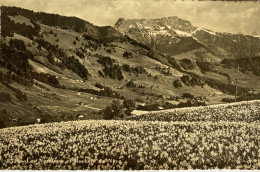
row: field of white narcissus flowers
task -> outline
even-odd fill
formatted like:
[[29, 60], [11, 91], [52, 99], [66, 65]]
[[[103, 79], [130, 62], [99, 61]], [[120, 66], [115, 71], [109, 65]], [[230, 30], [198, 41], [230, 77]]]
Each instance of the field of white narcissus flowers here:
[[[20, 127], [6, 128], [0, 130], [0, 169], [75, 169], [122, 169], [126, 170], [147, 169], [151, 169], [155, 170], [160, 169], [260, 169], [260, 128], [259, 121], [250, 120], [259, 114], [259, 109], [255, 106], [260, 104], [260, 101], [252, 101], [230, 105], [221, 105], [210, 107], [204, 107], [203, 112], [207, 114], [214, 112], [220, 115], [218, 122], [214, 120], [207, 120], [204, 114], [198, 114], [195, 107], [193, 110], [196, 115], [200, 115], [202, 120], [189, 121], [188, 114], [186, 120], [182, 121], [172, 121], [177, 116], [178, 110], [174, 112], [174, 118], [164, 121], [145, 121], [146, 117], [142, 121], [100, 120], [90, 120], [43, 124]], [[237, 116], [244, 114], [244, 120], [237, 120], [242, 118]], [[183, 113], [186, 109], [180, 109], [178, 112]], [[170, 117], [173, 113], [170, 110], [168, 114]], [[156, 113], [148, 114], [150, 117]], [[187, 108], [187, 114], [191, 112]], [[212, 118], [217, 115], [211, 114]], [[237, 113], [243, 111], [245, 113]], [[201, 111], [202, 108], [197, 108]]]
[[189, 122], [198, 121], [208, 121], [217, 122], [221, 121], [240, 122], [260, 122], [260, 100], [255, 100], [253, 101], [247, 101], [235, 103], [223, 104], [207, 106], [180, 108], [167, 110], [157, 111], [150, 112], [149, 114], [145, 114], [132, 116], [127, 119], [131, 120], [135, 120], [156, 121], [191, 121]]

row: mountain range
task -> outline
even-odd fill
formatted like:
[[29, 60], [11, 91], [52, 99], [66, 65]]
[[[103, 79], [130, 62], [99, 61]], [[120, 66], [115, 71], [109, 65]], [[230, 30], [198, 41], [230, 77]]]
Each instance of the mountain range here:
[[139, 19], [127, 20], [120, 18], [115, 25], [116, 29], [132, 38], [141, 42], [144, 44], [149, 45], [153, 44], [151, 38], [156, 38], [156, 43], [157, 49], [162, 52], [166, 53], [170, 55], [176, 55], [180, 53], [189, 51], [200, 48], [204, 48], [205, 49], [217, 57], [222, 59], [227, 58], [237, 58], [255, 56], [259, 56], [260, 39], [256, 36], [244, 35], [240, 34], [220, 33], [216, 32], [203, 28], [195, 27], [188, 21], [183, 20], [175, 16], [173, 17], [167, 17], [156, 19]]
[[[119, 18], [114, 27], [110, 26], [100, 27], [79, 18], [62, 16], [13, 7], [2, 6], [1, 22], [1, 47], [0, 70], [0, 112], [4, 121], [7, 126], [34, 124], [37, 118], [41, 118], [47, 122], [73, 120], [84, 119], [99, 119], [103, 118], [101, 111], [115, 99], [122, 101], [127, 98], [133, 99], [137, 104], [137, 110], [156, 110], [189, 106], [193, 106], [230, 102], [237, 100], [259, 99], [260, 83], [260, 38], [256, 36], [215, 32], [207, 29], [194, 26], [188, 21], [175, 17], [167, 17], [156, 19], [127, 19]], [[18, 120], [13, 122], [8, 118]]]

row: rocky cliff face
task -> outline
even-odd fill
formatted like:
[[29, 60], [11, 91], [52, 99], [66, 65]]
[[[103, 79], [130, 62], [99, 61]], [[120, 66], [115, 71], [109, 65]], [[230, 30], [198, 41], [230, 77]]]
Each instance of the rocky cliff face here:
[[167, 17], [155, 19], [140, 19], [126, 20], [122, 18], [119, 19], [115, 25], [115, 26], [119, 31], [124, 32], [130, 29], [137, 28], [141, 29], [139, 28], [150, 30], [148, 29], [155, 30], [162, 30], [166, 29], [180, 30], [186, 32], [191, 33], [196, 30], [196, 27], [192, 26], [192, 24], [188, 21], [183, 20], [175, 16], [173, 17]]
[[[188, 21], [179, 18], [175, 16], [173, 17], [167, 17], [156, 19], [138, 19], [126, 20], [121, 18], [116, 22], [115, 27], [120, 32], [129, 36], [134, 39], [147, 45], [154, 49], [173, 55], [198, 48], [205, 47], [218, 56], [222, 58], [233, 58], [250, 57], [260, 55], [260, 38], [252, 36], [239, 34], [221, 33], [195, 27]], [[180, 47], [184, 45], [193, 45], [191, 46], [186, 46], [186, 48]]]

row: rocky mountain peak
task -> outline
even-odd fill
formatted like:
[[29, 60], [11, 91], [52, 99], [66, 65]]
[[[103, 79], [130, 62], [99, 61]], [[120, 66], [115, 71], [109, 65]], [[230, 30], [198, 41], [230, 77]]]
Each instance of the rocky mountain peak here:
[[124, 18], [119, 18], [115, 25], [115, 26], [119, 26], [126, 21]]
[[148, 29], [153, 28], [160, 27], [164, 29], [174, 29], [186, 32], [191, 33], [196, 29], [190, 22], [182, 19], [176, 16], [172, 16], [170, 17], [165, 17], [153, 19], [129, 19], [119, 18], [115, 25], [115, 28], [122, 32], [124, 32], [128, 30], [130, 28], [143, 28]]

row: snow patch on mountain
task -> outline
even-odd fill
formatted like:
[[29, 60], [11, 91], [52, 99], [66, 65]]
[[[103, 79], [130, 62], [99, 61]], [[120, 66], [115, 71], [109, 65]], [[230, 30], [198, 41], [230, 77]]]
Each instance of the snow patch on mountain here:
[[151, 29], [151, 27], [145, 26], [144, 25], [144, 29], [149, 30]]
[[190, 37], [193, 36], [189, 33], [182, 31], [173, 29], [173, 31], [175, 31], [178, 35], [186, 37]]
[[212, 31], [201, 28], [198, 28], [194, 31], [194, 35], [197, 31], [200, 31], [201, 30], [206, 32], [212, 35], [216, 35], [216, 33]]
[[167, 28], [170, 29], [171, 29], [171, 26], [166, 25]]
[[167, 35], [172, 36], [166, 31], [168, 30], [161, 30], [159, 31], [153, 30], [149, 32], [151, 35]]
[[255, 37], [260, 39], [260, 35], [255, 35], [257, 36], [252, 36]]
[[142, 29], [143, 28], [142, 23], [141, 25], [138, 21], [136, 24], [137, 24], [138, 28]]

